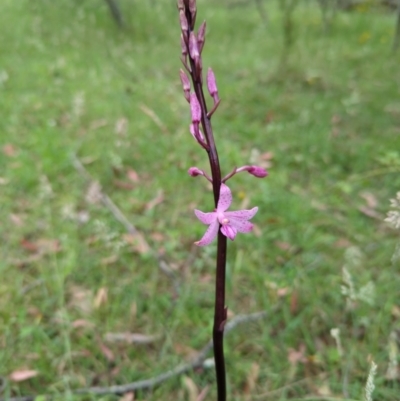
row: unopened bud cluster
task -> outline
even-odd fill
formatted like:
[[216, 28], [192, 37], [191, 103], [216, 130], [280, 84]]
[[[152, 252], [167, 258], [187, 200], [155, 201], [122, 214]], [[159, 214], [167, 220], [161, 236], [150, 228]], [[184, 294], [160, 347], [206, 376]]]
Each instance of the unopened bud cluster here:
[[[195, 0], [178, 0], [179, 19], [181, 30], [181, 60], [186, 72], [182, 68], [180, 71], [180, 78], [185, 99], [190, 105], [191, 116], [190, 133], [200, 146], [209, 152], [209, 139], [206, 132], [203, 134], [200, 128], [201, 124], [204, 126], [205, 119], [210, 119], [220, 103], [220, 100], [215, 75], [211, 68], [208, 69], [206, 79], [208, 91], [213, 101], [213, 107], [208, 113], [204, 99], [202, 89], [203, 80], [202, 75], [203, 71], [202, 66], [202, 51], [204, 47], [206, 31], [206, 22], [201, 23], [196, 35], [194, 29], [197, 9]], [[236, 168], [221, 180], [222, 184], [237, 173], [245, 171], [254, 176], [260, 178], [267, 176], [267, 171], [261, 167], [255, 166], [245, 166]], [[204, 172], [196, 167], [189, 168], [189, 174], [194, 177], [201, 175], [212, 181]], [[192, 91], [190, 80], [187, 74], [191, 76], [195, 90]]]

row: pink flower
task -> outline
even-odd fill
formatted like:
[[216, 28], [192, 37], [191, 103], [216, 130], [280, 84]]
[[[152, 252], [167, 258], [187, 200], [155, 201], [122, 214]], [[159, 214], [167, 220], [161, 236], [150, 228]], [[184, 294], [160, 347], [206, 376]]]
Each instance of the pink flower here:
[[221, 233], [233, 241], [238, 232], [246, 233], [251, 231], [254, 225], [248, 221], [258, 212], [258, 206], [250, 210], [243, 210], [227, 212], [226, 211], [232, 203], [232, 193], [228, 186], [221, 184], [219, 201], [217, 207], [214, 212], [208, 213], [204, 213], [198, 210], [194, 210], [198, 219], [203, 223], [209, 225], [207, 230], [201, 240], [195, 242], [196, 245], [201, 246], [205, 246], [211, 243], [217, 235], [220, 225], [221, 227]]

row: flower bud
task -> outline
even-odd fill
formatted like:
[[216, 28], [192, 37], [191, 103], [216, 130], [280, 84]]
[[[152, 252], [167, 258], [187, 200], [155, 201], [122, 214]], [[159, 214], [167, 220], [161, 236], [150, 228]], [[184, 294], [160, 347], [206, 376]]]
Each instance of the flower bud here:
[[199, 124], [199, 123], [201, 119], [201, 109], [200, 104], [197, 98], [196, 93], [191, 93], [190, 96], [190, 105], [192, 122], [195, 123]]
[[185, 99], [190, 103], [190, 83], [189, 79], [185, 73], [181, 68], [180, 70], [180, 77], [183, 88], [184, 94]]
[[193, 177], [199, 176], [200, 175], [204, 176], [204, 172], [198, 168], [196, 167], [190, 167], [188, 171], [188, 174]]
[[208, 69], [207, 78], [207, 84], [208, 90], [210, 94], [213, 98], [215, 103], [219, 100], [218, 91], [217, 87], [216, 82], [215, 76], [212, 69], [210, 68]]
[[189, 37], [189, 53], [191, 57], [193, 60], [197, 60], [200, 56], [197, 39], [195, 33], [192, 31], [191, 30]]
[[244, 166], [236, 169], [236, 173], [247, 171], [248, 173], [253, 175], [258, 178], [263, 178], [267, 176], [269, 174], [268, 173], [264, 168], [257, 166]]
[[196, 0], [189, 0], [189, 7], [188, 7], [191, 15], [192, 21], [192, 25], [191, 23], [192, 30], [194, 27], [196, 18], [197, 8], [196, 4]]
[[250, 167], [247, 171], [251, 174], [255, 176], [255, 177], [262, 178], [266, 177], [268, 174], [268, 173], [264, 168], [257, 166], [250, 166]]
[[183, 57], [183, 60], [186, 64], [187, 60], [187, 46], [183, 33], [181, 33], [181, 53]]
[[190, 57], [193, 59], [195, 66], [195, 77], [201, 81], [202, 81], [202, 62], [199, 51], [197, 38], [194, 32], [192, 31], [191, 30], [189, 37], [189, 41], [188, 45]]
[[181, 9], [179, 12], [179, 17], [181, 29], [183, 34], [186, 35], [189, 28], [188, 23], [184, 10]]
[[197, 36], [198, 42], [199, 53], [201, 54], [202, 50], [204, 46], [205, 40], [206, 27], [206, 23], [205, 21], [200, 25]]

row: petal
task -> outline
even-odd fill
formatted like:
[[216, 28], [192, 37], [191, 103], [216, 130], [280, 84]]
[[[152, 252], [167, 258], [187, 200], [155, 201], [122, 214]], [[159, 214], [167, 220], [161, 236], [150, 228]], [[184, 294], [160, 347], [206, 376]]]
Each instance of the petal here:
[[225, 236], [231, 240], [235, 240], [234, 239], [237, 233], [237, 229], [232, 225], [226, 224], [228, 225], [224, 225], [221, 227], [221, 231]]
[[204, 246], [208, 245], [214, 240], [218, 233], [219, 226], [219, 222], [215, 219], [210, 226], [208, 228], [203, 237], [199, 241], [195, 242], [195, 245], [200, 246]]
[[225, 212], [229, 207], [232, 201], [232, 195], [231, 191], [227, 185], [223, 184], [221, 184], [220, 191], [220, 195], [217, 207], [217, 211], [220, 212]]
[[257, 212], [259, 207], [255, 207], [249, 210], [243, 210], [227, 212], [224, 213], [224, 216], [230, 220], [234, 219], [237, 220], [246, 221], [252, 218]]
[[205, 213], [198, 210], [194, 210], [194, 212], [198, 219], [204, 224], [210, 225], [211, 224], [215, 221], [217, 220], [217, 215], [215, 212]]
[[239, 232], [244, 233], [250, 232], [253, 228], [253, 224], [247, 221], [240, 220], [233, 218], [231, 219], [230, 220], [230, 225], [234, 228]]

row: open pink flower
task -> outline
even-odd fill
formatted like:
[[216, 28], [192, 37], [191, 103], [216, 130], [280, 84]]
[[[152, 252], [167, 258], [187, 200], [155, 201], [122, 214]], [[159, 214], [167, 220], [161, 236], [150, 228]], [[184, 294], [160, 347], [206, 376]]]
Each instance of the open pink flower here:
[[221, 184], [219, 201], [217, 207], [214, 212], [204, 213], [198, 210], [194, 210], [198, 219], [203, 223], [209, 225], [207, 230], [201, 240], [195, 242], [196, 245], [201, 246], [205, 246], [211, 243], [217, 235], [220, 225], [221, 227], [221, 233], [233, 241], [238, 232], [246, 233], [251, 231], [254, 225], [248, 221], [258, 212], [258, 206], [250, 210], [243, 210], [227, 212], [226, 211], [232, 203], [232, 195], [231, 191], [227, 185]]

